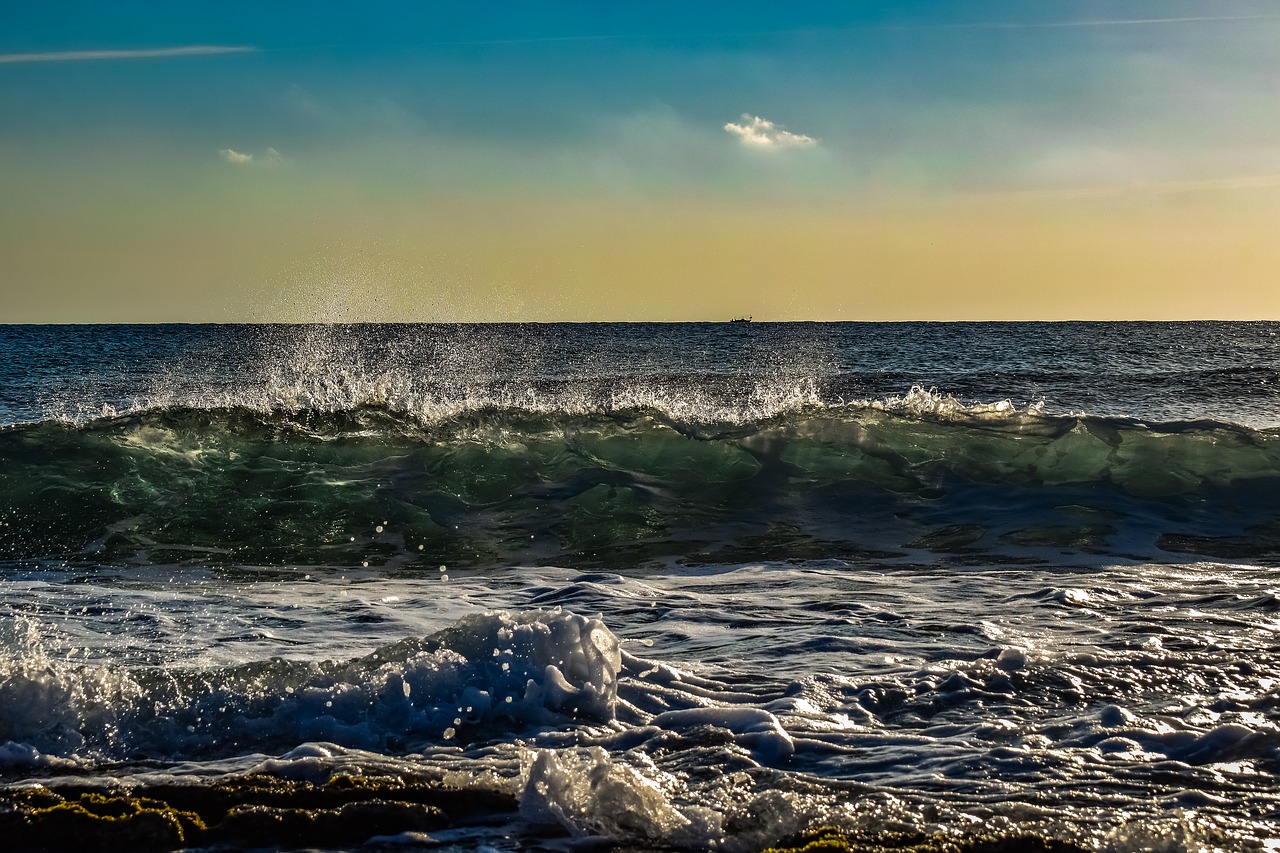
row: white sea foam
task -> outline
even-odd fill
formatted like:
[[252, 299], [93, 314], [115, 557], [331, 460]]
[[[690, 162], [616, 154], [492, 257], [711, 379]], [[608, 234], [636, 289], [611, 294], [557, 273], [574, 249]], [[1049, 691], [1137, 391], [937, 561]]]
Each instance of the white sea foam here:
[[351, 662], [294, 663], [278, 660], [216, 670], [154, 669], [53, 660], [45, 654], [35, 621], [23, 618], [11, 622], [0, 665], [0, 740], [22, 745], [8, 751], [21, 760], [27, 747], [40, 753], [68, 757], [124, 755], [138, 750], [174, 756], [218, 754], [295, 739], [330, 740], [354, 746], [386, 747], [389, 742], [437, 742], [451, 739], [459, 728], [500, 725], [550, 725], [572, 720], [606, 722], [613, 718], [620, 664], [617, 639], [600, 621], [557, 610], [477, 615], [463, 619], [438, 640], [405, 641]]
[[[892, 826], [930, 832], [980, 824], [994, 832], [1030, 831], [1087, 840], [1100, 850], [1134, 850], [1163, 831], [1180, 832], [1174, 810], [1196, 807], [1220, 815], [1241, 839], [1259, 835], [1236, 801], [1258, 811], [1276, 799], [1265, 781], [1280, 751], [1266, 651], [1241, 651], [1273, 615], [1273, 579], [1263, 571], [1227, 566], [1089, 568], [1064, 579], [1053, 567], [944, 573], [928, 566], [881, 572], [831, 565], [755, 565], [647, 572], [644, 577], [526, 568], [492, 576], [461, 574], [455, 594], [508, 604], [510, 611], [455, 618], [457, 605], [415, 596], [418, 580], [362, 578], [350, 588], [370, 603], [397, 597], [396, 609], [416, 611], [391, 631], [443, 620], [447, 627], [335, 662], [332, 653], [369, 634], [335, 584], [324, 597], [318, 584], [259, 584], [253, 601], [190, 596], [246, 620], [292, 601], [302, 647], [290, 647], [294, 660], [268, 659], [278, 646], [267, 638], [237, 648], [245, 664], [134, 666], [67, 659], [56, 625], [29, 619], [6, 623], [6, 678], [0, 682], [0, 753], [9, 774], [45, 772], [66, 758], [87, 766], [136, 754], [193, 768], [235, 767], [324, 783], [334, 772], [425, 773], [452, 785], [518, 796], [524, 821], [574, 836], [640, 844], [760, 849], [817, 820], [872, 833]], [[53, 585], [47, 572], [37, 598], [46, 606], [92, 593], [92, 584]], [[543, 596], [558, 596], [605, 618], [520, 608]], [[148, 583], [118, 584], [115, 600], [137, 615]], [[1189, 852], [1217, 837], [1201, 821], [1181, 835]], [[123, 617], [111, 642], [123, 648], [148, 640], [128, 632], [138, 622]], [[176, 624], [151, 626], [211, 642], [218, 630]], [[169, 592], [154, 591], [174, 617], [191, 618]], [[1062, 589], [1089, 589], [1088, 607], [1072, 603]], [[1124, 797], [1128, 828], [1116, 824], [1115, 797]]]
[[682, 785], [677, 778], [659, 770], [652, 764], [637, 766], [640, 756], [633, 756], [631, 762], [614, 761], [603, 748], [594, 747], [580, 750], [538, 750], [531, 755], [524, 778], [520, 806], [521, 817], [531, 822], [558, 824], [576, 837], [596, 836], [631, 840], [642, 839], [669, 844], [702, 843], [721, 834], [717, 815], [707, 810], [691, 807], [681, 810], [672, 803], [672, 792]]
[[924, 416], [996, 419], [1006, 419], [1017, 416], [1031, 416], [1042, 415], [1046, 411], [1044, 401], [1035, 401], [1021, 407], [1008, 399], [991, 402], [965, 402], [950, 394], [941, 392], [935, 388], [927, 389], [918, 385], [910, 388], [906, 395], [854, 401], [846, 404], [855, 408], [875, 409], [914, 416]]
[[1010, 401], [966, 402], [950, 394], [917, 386], [900, 396], [845, 398], [825, 394], [820, 378], [782, 376], [753, 382], [749, 388], [723, 389], [691, 387], [644, 380], [588, 381], [561, 388], [536, 388], [526, 384], [469, 384], [459, 381], [444, 386], [395, 373], [362, 374], [343, 368], [333, 372], [300, 372], [269, 376], [262, 385], [225, 390], [182, 390], [161, 386], [120, 406], [53, 408], [46, 411], [47, 419], [79, 424], [126, 415], [177, 410], [247, 410], [266, 416], [332, 415], [380, 409], [426, 428], [458, 421], [477, 414], [545, 417], [604, 417], [649, 413], [681, 425], [732, 426], [755, 424], [790, 415], [853, 415], [866, 411], [916, 418], [1004, 421], [1030, 420], [1047, 414], [1042, 401], [1019, 406]]

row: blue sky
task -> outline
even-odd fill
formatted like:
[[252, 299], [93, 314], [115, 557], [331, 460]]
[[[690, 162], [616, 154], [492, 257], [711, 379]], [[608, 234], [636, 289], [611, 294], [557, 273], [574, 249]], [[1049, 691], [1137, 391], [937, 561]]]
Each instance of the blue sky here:
[[[0, 39], [0, 220], [16, 319], [249, 319], [289, 315], [300, 288], [381, 293], [373, 319], [510, 318], [716, 319], [721, 313], [817, 319], [956, 319], [1158, 314], [1272, 316], [1280, 306], [1260, 286], [1277, 272], [1275, 252], [1257, 240], [1274, 221], [1280, 160], [1280, 4], [1255, 2], [658, 4], [606, 9], [595, 3], [490, 4], [30, 3], [9, 9]], [[1198, 216], [1225, 283], [1162, 259]], [[1075, 273], [1060, 272], [1081, 252], [1116, 254]], [[1024, 229], [1014, 247], [992, 236], [997, 228]], [[1032, 282], [1038, 259], [1059, 298]], [[934, 248], [933, 264], [920, 264], [911, 240]], [[1124, 226], [1135, 229], [1126, 244], [1110, 236]], [[1077, 228], [1076, 246], [1054, 234]], [[690, 231], [707, 235], [700, 255]]]

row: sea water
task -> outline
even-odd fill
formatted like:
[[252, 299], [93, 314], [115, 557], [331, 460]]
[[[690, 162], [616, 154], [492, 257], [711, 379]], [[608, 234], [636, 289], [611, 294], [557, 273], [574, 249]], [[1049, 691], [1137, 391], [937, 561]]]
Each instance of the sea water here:
[[108, 791], [266, 776], [321, 785], [339, 776], [416, 780], [490, 799], [483, 817], [379, 836], [378, 845], [514, 850], [602, 843], [627, 848], [757, 850], [825, 824], [866, 846], [909, 838], [1021, 837], [1103, 850], [1277, 850], [1280, 795], [1280, 324], [727, 324], [0, 327], [0, 794], [79, 784]]

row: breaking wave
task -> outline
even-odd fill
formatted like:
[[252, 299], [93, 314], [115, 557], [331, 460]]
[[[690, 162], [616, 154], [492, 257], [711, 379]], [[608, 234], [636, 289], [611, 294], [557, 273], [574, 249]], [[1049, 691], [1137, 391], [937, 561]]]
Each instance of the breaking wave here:
[[467, 398], [429, 405], [419, 398], [323, 395], [324, 405], [300, 398], [262, 406], [147, 408], [80, 421], [49, 421], [0, 429], [0, 554], [11, 559], [95, 557], [153, 562], [197, 557], [238, 564], [539, 563], [594, 565], [611, 560], [741, 560], [774, 556], [833, 557], [863, 553], [990, 553], [1051, 548], [1142, 557], [1160, 553], [1265, 556], [1276, 552], [1280, 532], [1261, 504], [1280, 482], [1280, 433], [1209, 421], [1151, 423], [1125, 418], [1054, 414], [1005, 402], [971, 405], [924, 389], [876, 401], [822, 403], [800, 386], [790, 394], [748, 399], [732, 413], [697, 404], [700, 418], [680, 418], [683, 405], [615, 393], [606, 401], [550, 402]]

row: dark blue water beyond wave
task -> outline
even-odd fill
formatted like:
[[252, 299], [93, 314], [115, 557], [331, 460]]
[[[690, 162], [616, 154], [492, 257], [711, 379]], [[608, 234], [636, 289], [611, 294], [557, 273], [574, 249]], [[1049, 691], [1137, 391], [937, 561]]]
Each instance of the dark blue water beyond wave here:
[[1280, 540], [1280, 418], [1276, 324], [746, 324], [665, 325], [0, 327], [0, 694], [0, 828], [35, 850], [126, 841], [65, 842], [89, 826], [151, 827], [153, 849], [216, 845], [353, 849], [372, 836], [411, 849], [571, 850], [584, 843], [635, 849], [758, 850], [816, 825], [833, 825], [863, 849], [1272, 850], [1280, 815], [1280, 699], [1276, 685]]

